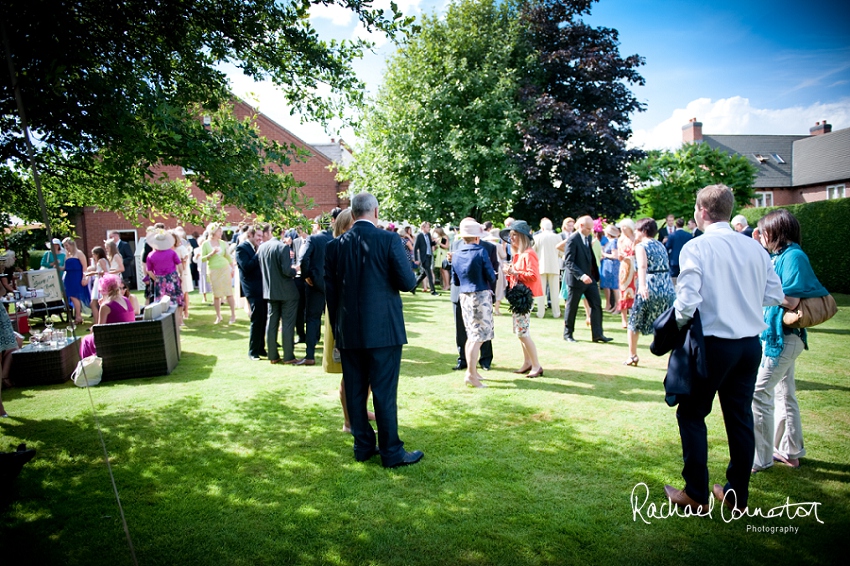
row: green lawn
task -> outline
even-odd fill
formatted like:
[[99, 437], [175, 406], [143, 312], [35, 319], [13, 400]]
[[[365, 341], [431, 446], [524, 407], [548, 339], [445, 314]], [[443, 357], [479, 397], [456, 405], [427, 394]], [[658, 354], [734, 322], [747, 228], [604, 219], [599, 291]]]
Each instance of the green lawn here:
[[[626, 339], [617, 319], [605, 314], [606, 334], [616, 339], [609, 345], [590, 344], [590, 329], [577, 330], [578, 345], [562, 342], [562, 320], [532, 319], [532, 330], [546, 374], [535, 381], [511, 373], [522, 359], [507, 316], [496, 318], [495, 363], [485, 390], [466, 388], [455, 364], [453, 325], [448, 297], [403, 296], [410, 344], [404, 348], [399, 394], [400, 434], [408, 449], [424, 450], [425, 460], [411, 467], [385, 471], [377, 458], [364, 464], [354, 462], [350, 436], [340, 432], [339, 376], [324, 374], [320, 367], [297, 368], [247, 360], [247, 314], [234, 326], [213, 326], [214, 311], [195, 296], [179, 366], [170, 376], [101, 384], [92, 391], [139, 564], [343, 564], [347, 565], [482, 564], [844, 564], [842, 545], [850, 531], [850, 388], [847, 347], [850, 330], [850, 296], [837, 296], [842, 309], [832, 321], [810, 332], [810, 349], [798, 358], [797, 380], [808, 455], [799, 470], [776, 467], [753, 477], [750, 505], [766, 510], [787, 503], [818, 502], [817, 517], [746, 518], [726, 524], [715, 507], [713, 519], [674, 517], [645, 524], [633, 515], [629, 494], [641, 482], [649, 486], [651, 503], [662, 504], [665, 482], [681, 487], [681, 452], [674, 410], [664, 405], [662, 384], [667, 360], [648, 353], [649, 337], [641, 339], [639, 368], [624, 367]], [[14, 502], [0, 512], [0, 564], [120, 565], [132, 563], [93, 419], [88, 392], [71, 384], [5, 391], [2, 398], [12, 418], [0, 421], [1, 449], [25, 442], [39, 451], [12, 487]], [[718, 403], [708, 421], [711, 481], [723, 483], [728, 451]], [[755, 533], [753, 527], [798, 527], [796, 533]]]

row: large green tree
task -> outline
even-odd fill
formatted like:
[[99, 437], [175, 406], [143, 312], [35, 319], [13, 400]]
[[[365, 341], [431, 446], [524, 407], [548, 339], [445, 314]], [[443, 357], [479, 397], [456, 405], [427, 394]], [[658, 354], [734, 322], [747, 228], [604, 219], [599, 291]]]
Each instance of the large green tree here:
[[179, 165], [193, 172], [190, 178], [205, 192], [246, 211], [274, 217], [293, 206], [302, 205], [295, 180], [285, 171], [291, 160], [305, 157], [295, 148], [262, 138], [250, 119], [238, 121], [231, 112], [232, 95], [221, 64], [230, 63], [255, 79], [271, 79], [295, 110], [310, 119], [322, 121], [341, 115], [344, 107], [362, 102], [362, 86], [350, 65], [370, 45], [363, 41], [325, 41], [319, 38], [308, 17], [311, 6], [336, 4], [353, 11], [366, 27], [393, 34], [409, 25], [394, 7], [387, 13], [372, 9], [370, 0], [187, 0], [168, 2], [157, 0], [64, 0], [60, 2], [32, 1], [7, 3], [2, 17], [5, 62], [16, 69], [12, 79], [5, 63], [0, 76], [0, 165], [8, 170], [0, 190], [4, 203], [13, 190], [31, 191], [27, 154], [15, 96], [17, 88], [36, 141], [37, 161], [45, 174], [45, 184], [63, 205], [86, 204], [123, 212], [129, 216], [167, 211], [186, 218], [203, 213], [205, 205], [194, 202], [185, 183], [168, 182], [151, 174], [152, 165]]
[[715, 184], [725, 184], [733, 190], [736, 207], [744, 207], [750, 205], [753, 195], [753, 184], [758, 171], [746, 157], [736, 154], [731, 154], [702, 142], [701, 144], [686, 144], [676, 151], [651, 150], [644, 159], [630, 165], [630, 170], [637, 197], [641, 205], [641, 213], [656, 218], [662, 218], [669, 214], [687, 218], [692, 216], [696, 193], [705, 186]]
[[450, 4], [444, 19], [435, 15], [422, 17], [420, 32], [389, 60], [383, 83], [359, 130], [362, 143], [355, 153], [355, 163], [342, 174], [352, 180], [352, 186], [372, 191], [380, 200], [383, 214], [413, 221], [449, 222], [470, 215], [480, 218], [503, 217], [510, 211], [520, 186], [515, 165], [509, 154], [520, 143], [515, 124], [520, 119], [516, 99], [519, 70], [516, 51], [517, 13], [515, 3], [492, 0], [470, 0]]

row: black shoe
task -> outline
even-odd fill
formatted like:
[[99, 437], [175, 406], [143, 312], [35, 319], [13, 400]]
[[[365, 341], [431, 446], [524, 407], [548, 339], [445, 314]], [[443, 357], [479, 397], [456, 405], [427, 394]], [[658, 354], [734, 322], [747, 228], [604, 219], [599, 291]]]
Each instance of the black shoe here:
[[458, 371], [467, 369], [467, 365], [466, 364], [458, 363], [452, 368], [454, 371]]
[[400, 462], [390, 465], [384, 465], [385, 468], [393, 468], [411, 465], [417, 463], [423, 458], [424, 454], [422, 451], [414, 451], [412, 452], [405, 452], [404, 456]]
[[490, 371], [490, 369], [491, 369], [489, 364], [485, 365], [484, 364], [480, 364], [481, 369], [485, 371]]
[[607, 343], [613, 341], [613, 338], [605, 337], [607, 336], [601, 336], [596, 338], [595, 339], [594, 337], [593, 342], [598, 343]]
[[572, 336], [566, 335], [565, 334], [564, 339], [565, 341], [571, 343], [576, 343], [577, 341]]
[[249, 353], [249, 360], [254, 361], [260, 361], [261, 358], [259, 356], [251, 355]]
[[372, 449], [364, 454], [360, 455], [355, 451], [355, 460], [358, 462], [365, 462], [370, 460], [373, 456], [378, 454], [380, 450], [376, 447], [373, 447]]
[[263, 351], [258, 354], [261, 357], [268, 357], [268, 353], [265, 351]]
[[434, 296], [440, 296], [440, 293], [435, 291], [432, 291], [430, 294]]

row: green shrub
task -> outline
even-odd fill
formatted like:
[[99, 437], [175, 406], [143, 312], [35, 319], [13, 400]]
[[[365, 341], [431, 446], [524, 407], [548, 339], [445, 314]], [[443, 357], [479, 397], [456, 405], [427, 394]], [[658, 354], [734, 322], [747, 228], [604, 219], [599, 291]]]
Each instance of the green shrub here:
[[779, 208], [785, 208], [795, 215], [801, 225], [801, 233], [802, 247], [807, 254], [814, 270], [821, 283], [831, 292], [850, 293], [850, 248], [846, 244], [850, 239], [850, 225], [847, 220], [850, 215], [850, 198], [846, 198], [777, 207], [749, 208], [740, 211], [747, 219], [751, 227], [755, 227], [758, 221], [768, 213]]
[[33, 270], [38, 270], [40, 267], [40, 263], [44, 254], [48, 252], [45, 250], [30, 250], [28, 258], [28, 269]]

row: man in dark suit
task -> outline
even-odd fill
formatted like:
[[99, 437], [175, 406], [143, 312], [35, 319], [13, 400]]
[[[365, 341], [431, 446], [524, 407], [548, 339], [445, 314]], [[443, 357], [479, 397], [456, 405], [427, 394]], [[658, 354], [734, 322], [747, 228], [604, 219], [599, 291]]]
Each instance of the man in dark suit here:
[[609, 342], [613, 339], [603, 336], [601, 303], [598, 286], [599, 272], [592, 248], [593, 219], [589, 216], [583, 216], [576, 221], [576, 230], [567, 242], [565, 253], [565, 272], [564, 277], [568, 277], [569, 296], [566, 302], [564, 340], [568, 342], [576, 342], [574, 335], [576, 314], [582, 294], [586, 297], [591, 310], [590, 315], [591, 319], [592, 341], [602, 343]]
[[[468, 369], [465, 350], [467, 335], [460, 304], [460, 295], [459, 288], [452, 277], [450, 290], [456, 329], [456, 344], [458, 352], [457, 364], [451, 369], [458, 371]], [[487, 340], [481, 344], [479, 363], [482, 369], [489, 371], [492, 364], [493, 354], [492, 341]], [[478, 244], [485, 249], [495, 272], [498, 274], [499, 270], [498, 252], [495, 245], [484, 240], [480, 240]], [[451, 248], [452, 252], [464, 245], [464, 241], [458, 237], [454, 241]], [[495, 280], [491, 285], [491, 291], [495, 292]]]
[[[291, 249], [275, 237], [260, 246], [257, 251], [263, 282], [263, 298], [269, 302], [269, 312], [266, 333], [266, 340], [270, 363], [275, 364], [280, 363], [291, 364], [297, 361], [294, 355], [294, 341], [296, 313], [299, 300], [299, 294], [294, 282], [296, 271], [292, 266]], [[282, 327], [282, 345], [284, 352], [283, 360], [278, 356], [277, 337], [278, 329]]]
[[657, 235], [657, 239], [664, 244], [666, 244], [669, 237], [672, 234], [676, 231], [675, 216], [669, 213], [666, 218], [666, 225], [660, 228]]
[[117, 245], [118, 251], [122, 258], [124, 266], [124, 271], [122, 275], [123, 282], [131, 289], [136, 289], [136, 281], [135, 258], [132, 250], [128, 243], [120, 238], [120, 234], [116, 231], [112, 231], [109, 236]]
[[256, 361], [262, 356], [267, 356], [265, 345], [266, 324], [268, 317], [268, 304], [264, 297], [263, 290], [263, 279], [258, 256], [255, 250], [263, 243], [263, 231], [249, 227], [245, 240], [235, 248], [235, 256], [240, 274], [240, 282], [243, 295], [247, 300], [251, 309], [249, 339], [249, 359]]
[[[351, 211], [355, 222], [349, 231], [327, 244], [325, 264], [326, 298], [337, 347], [340, 351], [346, 397], [356, 460], [364, 462], [380, 452], [383, 467], [395, 467], [417, 463], [423, 456], [422, 451], [406, 452], [397, 432], [397, 393], [402, 347], [407, 342], [400, 291], [408, 292], [416, 285], [403, 244], [395, 233], [377, 228], [378, 202], [372, 194], [360, 193], [351, 198]], [[367, 397], [371, 386], [378, 432], [378, 444], [367, 414]]]
[[[192, 259], [190, 260], [190, 267], [193, 284], [194, 289], [198, 290], [199, 276], [198, 264]], [[193, 231], [191, 235], [187, 238], [187, 242], [191, 245], [192, 258], [195, 258], [195, 251], [199, 246], [197, 239], [199, 235], [197, 231]]]
[[[301, 248], [300, 270], [302, 279], [305, 283], [306, 325], [306, 353], [304, 358], [296, 364], [301, 365], [315, 366], [315, 348], [320, 336], [322, 315], [326, 305], [324, 274], [325, 255], [327, 244], [334, 239], [331, 231], [326, 229], [309, 236]], [[316, 219], [319, 224], [321, 219]]]
[[684, 230], [684, 219], [679, 217], [676, 221], [676, 231], [669, 235], [665, 246], [668, 252], [670, 272], [674, 285], [676, 284], [680, 271], [680, 267], [679, 260], [682, 247], [693, 237], [690, 233]]
[[423, 222], [419, 233], [416, 238], [414, 246], [414, 260], [420, 268], [421, 272], [416, 281], [416, 287], [427, 277], [430, 290], [432, 295], [439, 295], [434, 286], [433, 273], [433, 243], [430, 234], [430, 224], [427, 222]]

